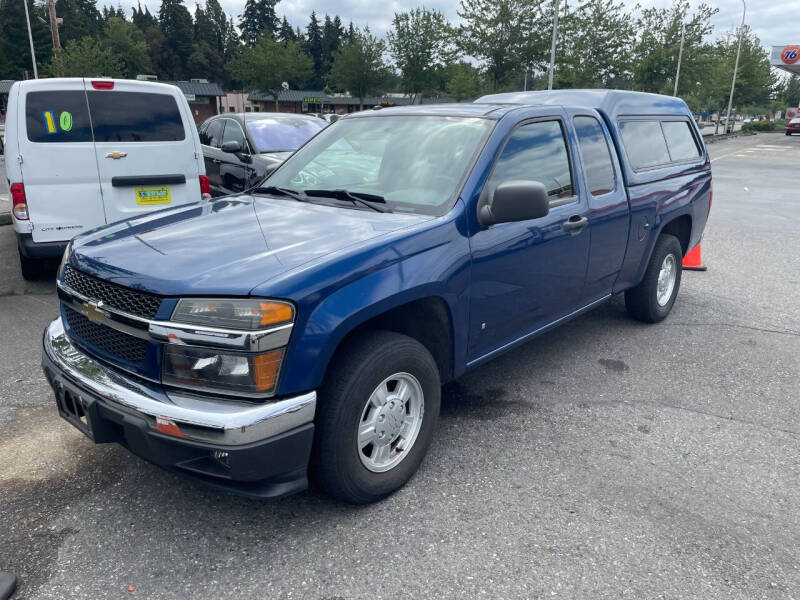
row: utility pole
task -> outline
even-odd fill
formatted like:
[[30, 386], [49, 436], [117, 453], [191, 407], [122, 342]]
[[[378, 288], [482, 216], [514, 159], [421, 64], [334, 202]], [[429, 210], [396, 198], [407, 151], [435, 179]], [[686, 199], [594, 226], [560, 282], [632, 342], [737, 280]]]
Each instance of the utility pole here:
[[35, 79], [38, 79], [38, 72], [36, 62], [33, 40], [31, 27], [30, 22], [27, 0], [22, 0], [24, 5], [27, 27], [31, 54], [33, 66], [34, 76]]
[[744, 28], [746, 8], [745, 0], [742, 0], [743, 7], [742, 20], [739, 31], [737, 51], [735, 62], [732, 82], [726, 119], [726, 130], [730, 126], [730, 132], [733, 133], [734, 129], [730, 122], [730, 118], [733, 98], [740, 54], [742, 39]]
[[673, 96], [677, 97], [678, 93], [678, 85], [680, 74], [682, 56], [684, 45], [685, 29], [685, 25], [683, 22], [681, 25], [681, 33], [679, 53], [677, 68], [674, 87], [674, 91]]
[[61, 53], [60, 36], [58, 27], [59, 23], [56, 12], [55, 0], [48, 0], [48, 7], [51, 33], [57, 72], [60, 77], [63, 73], [62, 70]]
[[552, 90], [553, 85], [554, 67], [557, 36], [558, 26], [559, 0], [553, 0], [553, 9], [554, 13], [553, 20], [553, 31], [551, 47], [550, 63], [548, 73], [548, 90]]

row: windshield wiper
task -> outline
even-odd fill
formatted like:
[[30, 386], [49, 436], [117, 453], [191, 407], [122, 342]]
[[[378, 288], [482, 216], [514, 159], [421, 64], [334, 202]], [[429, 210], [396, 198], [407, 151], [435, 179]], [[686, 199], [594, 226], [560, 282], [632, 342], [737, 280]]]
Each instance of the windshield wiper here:
[[300, 192], [286, 188], [274, 186], [268, 186], [264, 187], [257, 187], [249, 191], [252, 193], [258, 193], [280, 195], [286, 196], [301, 202], [308, 202], [308, 199], [303, 196]]
[[358, 204], [379, 212], [392, 212], [388, 207], [377, 206], [376, 204], [386, 204], [386, 200], [381, 196], [357, 191], [351, 192], [344, 189], [334, 189], [330, 190], [320, 189], [308, 189], [304, 191], [307, 196], [322, 197], [326, 197], [353, 202], [354, 204]]

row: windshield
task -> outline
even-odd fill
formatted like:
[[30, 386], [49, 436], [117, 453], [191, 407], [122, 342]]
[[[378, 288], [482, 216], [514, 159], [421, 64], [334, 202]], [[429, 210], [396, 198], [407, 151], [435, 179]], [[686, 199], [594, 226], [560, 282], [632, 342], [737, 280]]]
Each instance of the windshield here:
[[267, 117], [259, 117], [253, 120], [246, 118], [247, 129], [259, 153], [283, 151], [294, 151], [302, 145], [328, 124], [320, 119], [286, 116]]
[[457, 188], [485, 136], [495, 122], [478, 118], [419, 116], [387, 116], [342, 119], [324, 131], [291, 157], [262, 185], [287, 188], [295, 191], [318, 190], [345, 190], [351, 193], [380, 196], [390, 211], [437, 215], [444, 214], [452, 205]]

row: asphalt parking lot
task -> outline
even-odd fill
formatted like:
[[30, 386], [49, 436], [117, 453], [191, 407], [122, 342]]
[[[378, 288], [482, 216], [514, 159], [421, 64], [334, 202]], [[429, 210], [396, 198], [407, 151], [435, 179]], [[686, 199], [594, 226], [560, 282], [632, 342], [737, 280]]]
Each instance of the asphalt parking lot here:
[[446, 386], [441, 423], [428, 458], [409, 486], [377, 505], [353, 508], [313, 492], [275, 501], [255, 501], [222, 495], [162, 471], [115, 446], [95, 446], [59, 418], [39, 366], [40, 333], [58, 309], [52, 281], [24, 283], [19, 279], [12, 228], [0, 226], [0, 515], [0, 570], [14, 571], [20, 578], [19, 598], [539, 598], [800, 598], [800, 308], [800, 220], [797, 178], [800, 138], [766, 134], [713, 143], [714, 201], [703, 247], [708, 272], [684, 272], [681, 292], [671, 316], [662, 324], [648, 326], [628, 319], [621, 297]]

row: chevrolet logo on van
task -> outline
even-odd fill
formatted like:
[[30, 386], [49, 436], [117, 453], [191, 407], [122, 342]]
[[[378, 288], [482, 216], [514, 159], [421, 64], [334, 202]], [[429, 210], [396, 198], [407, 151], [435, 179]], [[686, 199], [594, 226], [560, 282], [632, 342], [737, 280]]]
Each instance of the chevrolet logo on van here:
[[115, 151], [114, 152], [110, 152], [106, 154], [106, 158], [116, 159], [115, 160], [123, 158], [127, 156], [127, 153], [123, 152]]
[[93, 323], [102, 323], [105, 317], [105, 312], [100, 308], [98, 303], [93, 302], [89, 301], [82, 305], [82, 311], [85, 316]]

